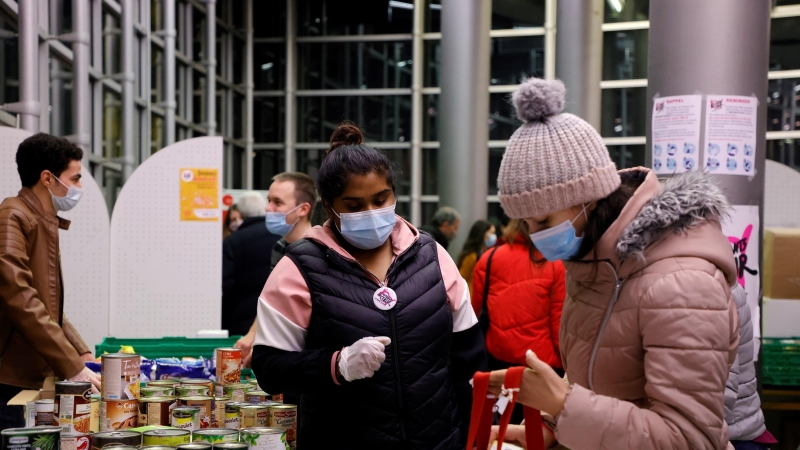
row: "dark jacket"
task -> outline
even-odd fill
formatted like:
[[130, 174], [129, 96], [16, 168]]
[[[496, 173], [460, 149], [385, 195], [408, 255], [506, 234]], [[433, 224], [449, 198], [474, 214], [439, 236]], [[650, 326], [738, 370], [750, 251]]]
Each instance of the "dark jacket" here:
[[0, 206], [0, 384], [36, 389], [40, 389], [45, 378], [55, 375], [62, 379], [76, 376], [84, 367], [80, 355], [91, 351], [63, 314], [64, 295], [61, 274], [59, 243], [59, 229], [68, 230], [70, 222], [45, 212], [41, 203], [29, 188], [23, 188], [16, 197], [5, 199]]
[[222, 304], [222, 329], [228, 329], [230, 336], [247, 334], [255, 320], [258, 297], [270, 273], [272, 249], [280, 237], [267, 231], [263, 216], [249, 218], [244, 221], [239, 228], [223, 242], [223, 281]]
[[[486, 370], [486, 355], [481, 332], [469, 303], [466, 285], [452, 260], [429, 236], [419, 233], [399, 217], [392, 240], [395, 257], [387, 273], [388, 284], [397, 294], [397, 304], [388, 311], [377, 309], [372, 298], [379, 286], [338, 243], [329, 225], [314, 228], [304, 239], [290, 246], [286, 257], [276, 267], [261, 296], [253, 366], [261, 387], [269, 392], [302, 394], [298, 430], [298, 447], [316, 449], [464, 449], [472, 396], [469, 381], [477, 370]], [[333, 371], [338, 350], [368, 336], [389, 336], [393, 342], [386, 347], [386, 360], [371, 378], [338, 384]]]
[[420, 231], [423, 231], [433, 237], [435, 241], [445, 249], [447, 250], [449, 245], [449, 241], [445, 235], [436, 227], [432, 225], [425, 225], [420, 227]]

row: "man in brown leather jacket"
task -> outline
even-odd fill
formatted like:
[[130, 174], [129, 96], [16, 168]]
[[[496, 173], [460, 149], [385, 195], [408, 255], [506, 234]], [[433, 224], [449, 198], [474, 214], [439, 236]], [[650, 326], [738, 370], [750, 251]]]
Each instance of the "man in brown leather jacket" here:
[[46, 377], [50, 376], [77, 381], [89, 381], [99, 388], [99, 378], [84, 366], [84, 361], [92, 359], [92, 354], [77, 331], [63, 315], [64, 297], [61, 271], [58, 229], [68, 230], [70, 222], [57, 216], [57, 212], [69, 210], [77, 204], [82, 194], [80, 179], [82, 150], [64, 139], [40, 133], [22, 141], [17, 151], [16, 160], [23, 188], [17, 196], [5, 199], [0, 206], [0, 429], [25, 425], [21, 408], [8, 406], [6, 402], [23, 389], [40, 389]]

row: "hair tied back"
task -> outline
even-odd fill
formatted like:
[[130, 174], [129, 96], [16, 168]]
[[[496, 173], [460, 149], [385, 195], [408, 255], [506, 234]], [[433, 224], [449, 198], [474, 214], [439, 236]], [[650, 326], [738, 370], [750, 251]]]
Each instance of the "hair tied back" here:
[[363, 134], [356, 124], [349, 120], [341, 123], [331, 135], [329, 148], [325, 154], [329, 154], [341, 146], [356, 145], [363, 143]]

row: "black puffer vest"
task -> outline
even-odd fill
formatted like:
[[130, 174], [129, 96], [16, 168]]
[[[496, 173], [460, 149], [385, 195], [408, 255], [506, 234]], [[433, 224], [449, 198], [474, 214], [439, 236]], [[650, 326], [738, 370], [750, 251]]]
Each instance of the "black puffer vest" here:
[[302, 395], [298, 431], [298, 446], [300, 450], [323, 449], [463, 449], [465, 441], [460, 432], [449, 355], [453, 331], [453, 319], [439, 265], [435, 240], [422, 233], [416, 242], [395, 260], [388, 271], [389, 286], [397, 293], [398, 300], [394, 308], [388, 311], [379, 310], [373, 302], [373, 294], [379, 286], [357, 263], [348, 260], [322, 244], [304, 239], [290, 247], [287, 254], [303, 274], [311, 295], [312, 311], [305, 348], [338, 350], [368, 336], [389, 336], [393, 342], [386, 348], [386, 360], [372, 378], [344, 383], [327, 392]]

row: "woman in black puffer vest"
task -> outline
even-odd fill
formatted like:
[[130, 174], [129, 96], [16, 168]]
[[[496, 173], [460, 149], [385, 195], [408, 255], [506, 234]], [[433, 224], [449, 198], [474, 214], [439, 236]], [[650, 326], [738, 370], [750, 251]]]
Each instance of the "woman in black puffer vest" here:
[[328, 155], [318, 171], [318, 186], [329, 220], [290, 247], [269, 278], [260, 297], [252, 366], [263, 390], [303, 396], [299, 409], [298, 447], [302, 449], [464, 449], [471, 402], [470, 379], [477, 370], [486, 370], [486, 353], [482, 334], [470, 304], [468, 287], [448, 253], [432, 239], [395, 214], [395, 177], [391, 162], [382, 152], [362, 144], [361, 131], [351, 123], [342, 123], [333, 134]]

